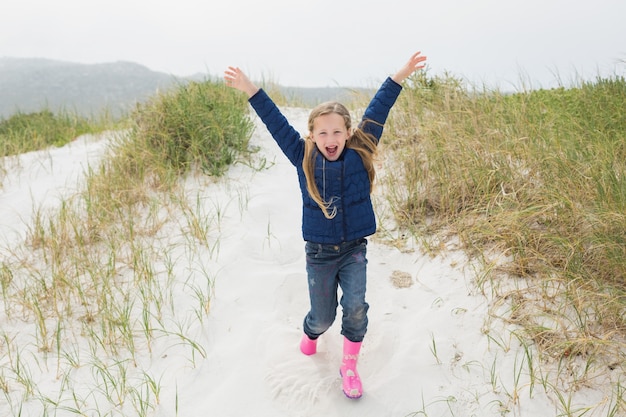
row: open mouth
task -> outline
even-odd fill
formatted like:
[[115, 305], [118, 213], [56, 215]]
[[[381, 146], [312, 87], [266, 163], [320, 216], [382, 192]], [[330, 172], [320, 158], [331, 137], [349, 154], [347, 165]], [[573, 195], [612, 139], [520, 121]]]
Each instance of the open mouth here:
[[329, 147], [325, 147], [328, 157], [331, 158], [335, 157], [337, 155], [338, 147], [339, 146], [333, 146]]

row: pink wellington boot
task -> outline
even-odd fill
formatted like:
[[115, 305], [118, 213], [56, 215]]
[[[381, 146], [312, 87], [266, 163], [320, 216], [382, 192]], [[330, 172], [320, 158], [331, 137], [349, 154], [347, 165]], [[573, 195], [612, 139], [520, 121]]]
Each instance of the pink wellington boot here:
[[343, 356], [342, 366], [341, 366], [340, 371], [343, 381], [343, 392], [348, 398], [355, 399], [362, 397], [362, 384], [356, 368], [357, 361], [361, 346], [361, 342], [352, 342], [348, 339], [344, 337]]
[[317, 339], [311, 339], [305, 334], [303, 334], [300, 345], [300, 349], [303, 354], [308, 355], [312, 355], [316, 353], [316, 349]]

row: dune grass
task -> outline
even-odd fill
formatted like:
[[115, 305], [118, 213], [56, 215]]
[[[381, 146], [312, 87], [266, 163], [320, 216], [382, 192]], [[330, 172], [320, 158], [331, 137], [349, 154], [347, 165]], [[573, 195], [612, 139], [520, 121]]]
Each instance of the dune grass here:
[[[134, 122], [133, 129], [134, 140], [131, 144], [147, 150], [157, 158], [156, 164], [165, 163], [165, 167], [177, 173], [184, 173], [197, 168], [210, 175], [221, 175], [239, 156], [249, 152], [248, 143], [251, 124], [244, 111], [247, 105], [245, 98], [218, 84], [210, 82], [189, 82], [180, 86], [172, 92], [155, 96], [146, 104], [139, 107], [133, 117]], [[130, 157], [139, 149], [133, 149], [128, 153], [121, 153], [122, 158]]]
[[109, 120], [106, 116], [98, 120], [93, 120], [67, 112], [59, 112], [55, 113], [49, 110], [43, 110], [38, 112], [30, 113], [19, 112], [4, 120], [0, 120], [0, 157], [19, 154], [52, 146], [63, 146], [82, 134], [99, 132], [113, 125], [113, 121]]
[[118, 125], [106, 114], [96, 118], [88, 118], [80, 116], [74, 113], [61, 111], [55, 113], [49, 110], [45, 109], [38, 112], [28, 113], [19, 112], [6, 119], [0, 118], [0, 190], [7, 169], [4, 157], [21, 154], [27, 152], [65, 145], [79, 136], [88, 133], [96, 133], [113, 128]]
[[[109, 152], [98, 167], [88, 167], [83, 191], [60, 202], [58, 210], [36, 210], [23, 242], [1, 250], [0, 277], [3, 300], [3, 321], [9, 324], [0, 333], [0, 345], [5, 356], [0, 363], [0, 387], [9, 415], [55, 415], [54, 410], [64, 410], [75, 415], [150, 415], [160, 400], [160, 376], [150, 371], [150, 363], [138, 363], [137, 358], [174, 349], [183, 353], [192, 368], [206, 353], [199, 338], [198, 324], [208, 314], [215, 273], [209, 266], [219, 244], [219, 214], [205, 207], [199, 195], [189, 195], [184, 186], [185, 177], [205, 174], [209, 178], [222, 175], [231, 164], [248, 158], [253, 150], [248, 147], [252, 127], [245, 99], [222, 85], [210, 81], [184, 84], [137, 107], [125, 125], [130, 127], [117, 133], [110, 143]], [[51, 367], [59, 380], [52, 393], [40, 389], [36, 381]], [[37, 116], [37, 131], [55, 128], [56, 119], [46, 117], [44, 122]], [[61, 144], [76, 136], [76, 131], [60, 131], [54, 144]], [[185, 277], [175, 275], [181, 262], [189, 272]], [[84, 374], [80, 384], [74, 379], [77, 373]], [[39, 366], [32, 370], [28, 364], [34, 360]]]
[[[433, 251], [439, 250], [458, 237], [464, 250], [483, 261], [484, 270], [477, 283], [493, 301], [492, 314], [524, 329], [525, 338], [543, 353], [543, 359], [556, 362], [581, 361], [587, 365], [585, 374], [577, 378], [591, 380], [603, 374], [619, 386], [614, 377], [623, 373], [626, 335], [626, 148], [626, 81], [623, 77], [601, 78], [570, 88], [522, 91], [511, 93], [467, 88], [461, 80], [452, 76], [430, 78], [424, 73], [411, 79], [401, 97], [388, 130], [387, 141], [388, 158], [384, 188], [399, 227], [407, 229]], [[563, 370], [555, 379], [568, 380]], [[622, 397], [619, 410], [625, 411]]]

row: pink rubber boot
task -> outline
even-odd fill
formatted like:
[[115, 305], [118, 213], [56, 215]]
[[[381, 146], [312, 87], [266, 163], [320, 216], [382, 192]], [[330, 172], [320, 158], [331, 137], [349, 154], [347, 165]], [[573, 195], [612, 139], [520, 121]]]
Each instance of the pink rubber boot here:
[[316, 353], [316, 349], [317, 339], [311, 339], [305, 334], [303, 334], [300, 345], [300, 349], [303, 354], [308, 355], [312, 355]]
[[356, 368], [357, 361], [361, 346], [361, 342], [352, 342], [348, 339], [344, 337], [343, 356], [342, 366], [341, 366], [340, 371], [343, 381], [343, 392], [348, 398], [355, 399], [362, 397], [362, 384]]

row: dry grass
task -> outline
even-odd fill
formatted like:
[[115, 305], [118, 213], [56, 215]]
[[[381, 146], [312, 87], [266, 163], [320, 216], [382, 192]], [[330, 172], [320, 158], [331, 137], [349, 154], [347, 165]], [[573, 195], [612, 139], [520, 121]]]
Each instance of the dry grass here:
[[[394, 111], [385, 141], [387, 152], [384, 188], [395, 218], [401, 227], [408, 229], [432, 251], [439, 251], [452, 236], [459, 237], [466, 252], [483, 261], [484, 271], [477, 283], [493, 299], [492, 314], [522, 328], [525, 341], [554, 363], [584, 361], [584, 376], [578, 375], [577, 379], [596, 379], [626, 369], [626, 197], [626, 119], [622, 116], [626, 103], [626, 81], [622, 77], [585, 82], [574, 88], [517, 92], [513, 94], [467, 88], [460, 80], [453, 77], [433, 78], [420, 74], [411, 80]], [[562, 387], [568, 379], [564, 371], [549, 382]], [[622, 398], [619, 410], [625, 411]]]
[[[231, 163], [247, 158], [252, 125], [248, 118], [247, 103], [222, 85], [208, 82], [183, 85], [177, 90], [156, 97], [136, 110], [129, 122], [131, 128], [118, 134], [101, 164], [85, 172], [85, 187], [75, 195], [62, 201], [58, 209], [50, 211], [40, 209], [35, 212], [24, 240], [1, 249], [0, 278], [3, 300], [2, 319], [7, 325], [0, 334], [0, 349], [4, 356], [0, 364], [0, 390], [12, 415], [22, 415], [24, 409], [50, 416], [50, 409], [59, 409], [78, 415], [151, 415], [159, 401], [160, 381], [136, 360], [139, 353], [151, 353], [154, 345], [182, 346], [191, 366], [207, 354], [189, 322], [202, 322], [209, 311], [214, 273], [205, 266], [194, 265], [188, 277], [173, 276], [176, 263], [211, 259], [219, 242], [220, 213], [211, 213], [180, 186], [185, 175], [221, 175]], [[51, 362], [56, 365], [57, 380], [62, 381], [59, 393], [51, 394], [40, 390], [37, 381]], [[92, 375], [75, 386], [74, 374], [79, 369], [89, 369]], [[29, 363], [38, 363], [42, 370], [29, 369]], [[176, 308], [181, 301], [186, 308]]]

